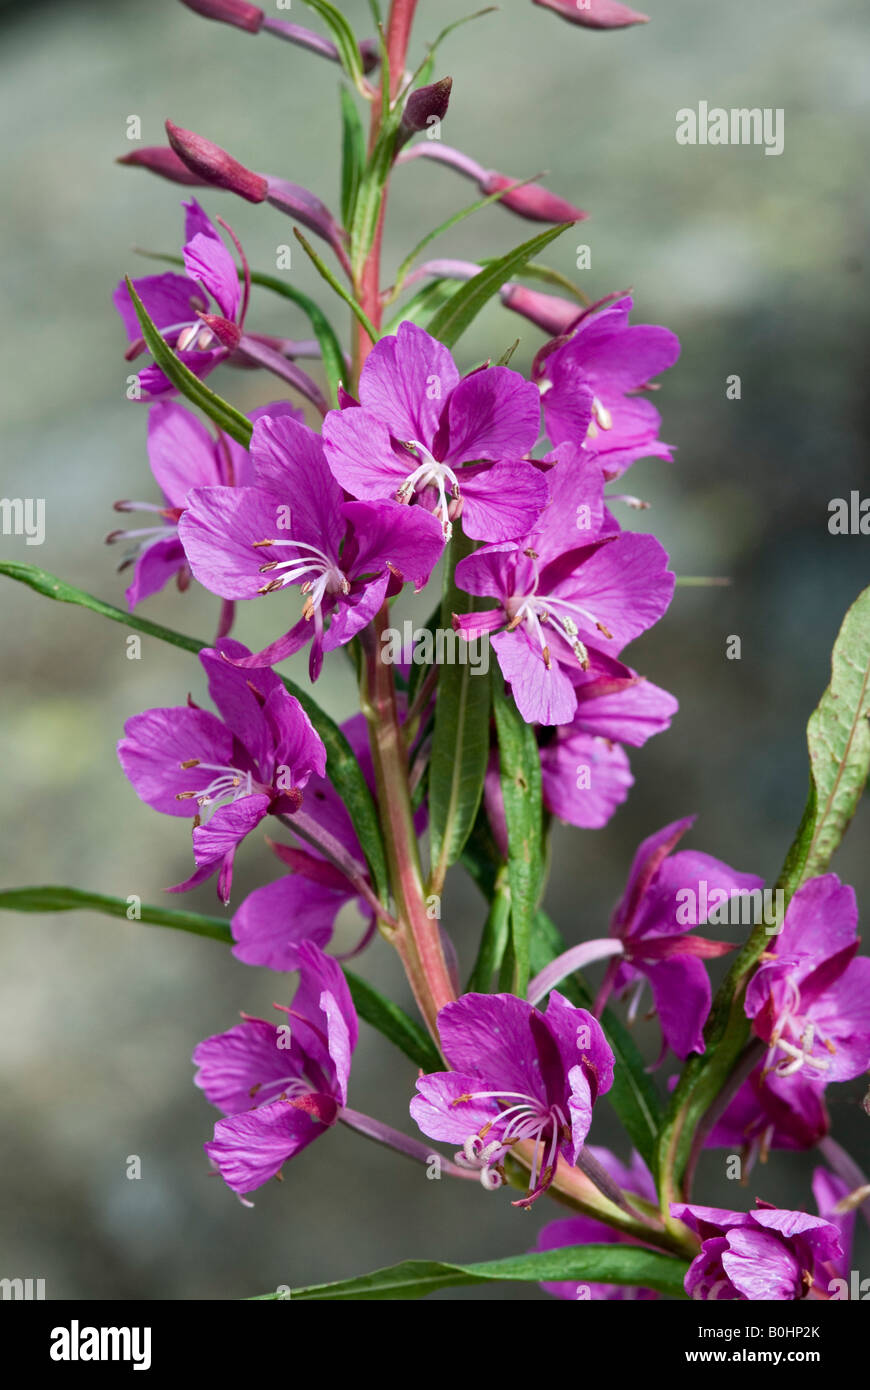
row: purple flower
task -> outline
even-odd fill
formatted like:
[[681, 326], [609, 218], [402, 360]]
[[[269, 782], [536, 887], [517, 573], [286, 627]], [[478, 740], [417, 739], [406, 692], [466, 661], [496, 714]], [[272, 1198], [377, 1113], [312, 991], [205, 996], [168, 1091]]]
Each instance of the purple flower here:
[[438, 1025], [443, 1054], [453, 1071], [420, 1075], [410, 1112], [423, 1133], [432, 1139], [461, 1145], [457, 1161], [479, 1169], [488, 1186], [501, 1186], [500, 1164], [513, 1145], [523, 1141], [535, 1142], [528, 1196], [513, 1205], [528, 1206], [551, 1185], [559, 1155], [574, 1166], [588, 1136], [595, 1099], [610, 1088], [613, 1078], [613, 1055], [596, 1020], [586, 1010], [575, 1008], [553, 989], [545, 1015], [523, 1000], [508, 994], [467, 994], [438, 1012]]
[[306, 1147], [336, 1121], [346, 1101], [351, 1061], [358, 1034], [357, 1017], [341, 967], [310, 941], [298, 945], [300, 978], [292, 1007], [284, 1009], [287, 1022], [279, 1026], [250, 1016], [228, 1032], [205, 1039], [192, 1056], [199, 1069], [194, 1081], [226, 1118], [216, 1122], [213, 1140], [204, 1145], [206, 1153], [229, 1187], [239, 1194], [250, 1192], [276, 1175], [284, 1162]]
[[452, 521], [461, 515], [465, 534], [477, 540], [499, 541], [523, 535], [530, 530], [547, 501], [547, 485], [538, 467], [523, 458], [536, 444], [541, 410], [535, 386], [504, 366], [486, 367], [461, 378], [448, 350], [418, 326], [405, 321], [394, 336], [382, 338], [371, 353], [362, 372], [359, 389], [360, 405], [328, 413], [323, 426], [324, 449], [333, 476], [354, 498], [417, 501], [437, 515], [448, 538]]
[[747, 1172], [758, 1157], [763, 1163], [771, 1149], [806, 1150], [818, 1144], [829, 1132], [830, 1122], [824, 1098], [825, 1081], [810, 1078], [809, 1073], [782, 1077], [775, 1070], [766, 1073], [762, 1063], [742, 1085], [710, 1133], [706, 1146], [713, 1148], [742, 1149]]
[[[215, 440], [194, 414], [176, 402], [160, 401], [151, 406], [148, 413], [148, 455], [151, 472], [163, 495], [163, 505], [125, 500], [114, 504], [118, 512], [152, 512], [159, 520], [155, 526], [140, 530], [115, 530], [107, 538], [108, 543], [133, 542], [118, 569], [135, 565], [133, 581], [125, 593], [131, 611], [141, 601], [162, 589], [174, 575], [181, 590], [189, 587], [190, 571], [178, 533], [178, 521], [184, 510], [188, 492], [192, 487], [243, 486], [251, 479], [249, 452], [221, 431]], [[274, 402], [250, 413], [252, 422], [264, 414], [301, 418], [301, 414], [287, 402]]]
[[[229, 353], [200, 315], [208, 311], [212, 301], [216, 304], [220, 317], [232, 324], [243, 322], [245, 308], [235, 263], [213, 224], [196, 200], [183, 204], [186, 213], [184, 255], [186, 276], [169, 272], [136, 280], [133, 284], [150, 318], [183, 363], [200, 378], [207, 376]], [[127, 357], [130, 361], [145, 349], [140, 324], [123, 280], [114, 293], [113, 300], [131, 344]], [[150, 398], [165, 394], [175, 389], [160, 368], [153, 364], [138, 373], [142, 393]]]
[[[307, 939], [324, 949], [331, 939], [337, 914], [347, 904], [355, 901], [366, 921], [365, 933], [352, 955], [368, 943], [375, 922], [372, 908], [349, 879], [315, 847], [270, 843], [273, 853], [292, 871], [279, 879], [255, 889], [241, 904], [229, 924], [236, 942], [232, 953], [243, 962], [282, 971], [297, 970], [299, 945]], [[305, 788], [305, 807], [308, 820], [343, 847], [358, 866], [361, 877], [366, 874], [364, 855], [346, 807], [328, 778], [312, 775]], [[365, 717], [358, 713], [341, 726], [361, 766], [371, 789], [375, 790]]]
[[456, 568], [456, 583], [469, 593], [498, 599], [498, 608], [456, 617], [453, 624], [468, 640], [495, 631], [492, 644], [522, 716], [527, 722], [560, 725], [572, 722], [578, 705], [575, 687], [586, 671], [610, 671], [609, 658], [618, 656], [624, 646], [659, 619], [673, 596], [674, 576], [667, 568], [667, 554], [654, 537], [621, 532], [604, 506], [603, 477], [599, 464], [570, 446], [563, 446], [546, 475], [551, 499], [540, 520], [523, 541], [488, 545], [462, 560]]
[[673, 365], [679, 354], [679, 339], [665, 327], [627, 324], [633, 301], [627, 295], [604, 309], [586, 311], [568, 336], [554, 339], [539, 352], [532, 372], [541, 389], [546, 432], [554, 446], [569, 440], [597, 457], [608, 479], [621, 475], [636, 459], [653, 456], [671, 460], [670, 447], [658, 440], [659, 416], [653, 405], [634, 394], [646, 387], [651, 379]]
[[854, 892], [832, 873], [808, 881], [792, 898], [779, 935], [771, 940], [771, 948], [747, 988], [745, 1007], [757, 1035], [769, 1046], [763, 1070], [782, 1079], [800, 1074], [804, 1080], [825, 1083], [853, 1079], [870, 1068], [870, 958], [858, 958], [857, 909]]
[[[731, 944], [707, 940], [682, 930], [688, 924], [698, 925], [707, 918], [703, 905], [718, 906], [732, 894], [762, 889], [764, 881], [755, 875], [740, 873], [708, 855], [694, 850], [672, 853], [676, 845], [695, 820], [693, 816], [668, 825], [644, 841], [635, 855], [625, 893], [614, 912], [610, 933], [623, 941], [625, 955], [610, 968], [595, 1011], [599, 1012], [611, 987], [620, 993], [635, 985], [631, 1016], [635, 1012], [645, 980], [650, 983], [661, 1027], [664, 1047], [669, 1046], [683, 1060], [692, 1052], [704, 1053], [703, 1027], [711, 1006], [711, 987], [703, 960], [735, 949]], [[689, 901], [695, 902], [695, 912], [684, 911]]]
[[[640, 1242], [591, 1217], [577, 1216], [551, 1222], [540, 1231], [535, 1250], [548, 1251], [570, 1246], [592, 1244], [629, 1244], [637, 1247]], [[609, 1150], [595, 1146], [587, 1146], [587, 1150], [625, 1193], [634, 1194], [654, 1203], [657, 1199], [654, 1182], [641, 1156], [633, 1152], [630, 1167], [621, 1163]], [[557, 1298], [574, 1301], [579, 1299], [629, 1301], [658, 1299], [659, 1294], [652, 1290], [628, 1286], [570, 1281], [542, 1282], [541, 1288]]]
[[129, 719], [117, 751], [124, 771], [142, 800], [167, 815], [194, 817], [193, 848], [197, 871], [185, 882], [168, 891], [185, 891], [209, 879], [219, 868], [218, 893], [223, 902], [229, 901], [235, 849], [269, 812], [281, 816], [299, 810], [304, 789], [312, 773], [322, 777], [327, 763], [324, 745], [301, 706], [272, 671], [259, 671], [255, 681], [231, 662], [249, 655], [245, 646], [225, 638], [213, 649], [204, 649], [199, 656], [208, 677], [209, 691], [221, 717], [194, 706], [152, 709]]
[[690, 1266], [684, 1283], [687, 1294], [699, 1300], [790, 1301], [806, 1298], [812, 1290], [826, 1290], [832, 1268], [843, 1254], [841, 1232], [835, 1222], [801, 1212], [784, 1210], [759, 1202], [755, 1211], [747, 1213], [693, 1205], [671, 1204], [671, 1214], [685, 1222], [702, 1240], [701, 1250]]
[[440, 527], [430, 513], [387, 501], [347, 501], [326, 463], [320, 436], [291, 418], [263, 418], [256, 421], [250, 446], [255, 487], [193, 489], [178, 529], [193, 575], [209, 590], [227, 599], [250, 599], [299, 584], [305, 597], [300, 621], [262, 652], [241, 662], [247, 666], [270, 666], [303, 647], [311, 638], [310, 670], [312, 681], [320, 674], [324, 654], [348, 642], [372, 620], [388, 592], [395, 592], [406, 577], [422, 588], [444, 547]]

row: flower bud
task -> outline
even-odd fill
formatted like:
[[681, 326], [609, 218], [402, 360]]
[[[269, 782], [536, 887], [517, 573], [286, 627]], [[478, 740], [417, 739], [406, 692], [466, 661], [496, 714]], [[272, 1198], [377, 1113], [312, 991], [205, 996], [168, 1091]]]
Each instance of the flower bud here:
[[[586, 213], [536, 183], [528, 183], [505, 194], [500, 200], [501, 204], [521, 216], [530, 220], [555, 223], [580, 221], [586, 218]], [[488, 195], [510, 187], [515, 181], [495, 171], [486, 171], [480, 182], [481, 191]]]
[[239, 326], [221, 315], [199, 312], [197, 316], [211, 331], [220, 344], [231, 351], [235, 351], [238, 346], [242, 336], [242, 331]]
[[261, 28], [264, 17], [263, 10], [242, 0], [181, 0], [187, 7], [204, 17], [229, 24], [251, 33], [257, 33]]
[[210, 186], [207, 180], [193, 173], [170, 146], [139, 147], [119, 158], [115, 162], [126, 166], [142, 167], [170, 181], [188, 186], [199, 187]]
[[268, 191], [266, 178], [247, 169], [216, 144], [167, 120], [166, 129], [172, 148], [188, 168], [211, 186], [219, 187], [235, 193], [250, 202], [259, 203], [265, 201]]
[[452, 78], [447, 77], [432, 84], [424, 86], [411, 93], [406, 102], [402, 117], [399, 134], [399, 143], [402, 144], [414, 134], [428, 129], [433, 121], [439, 122], [446, 116], [452, 87]]
[[533, 3], [549, 9], [567, 21], [585, 27], [597, 29], [607, 29], [627, 27], [635, 24], [649, 22], [649, 17], [632, 9], [616, 0], [533, 0]]
[[584, 311], [582, 306], [576, 302], [529, 289], [523, 286], [511, 283], [501, 287], [500, 295], [503, 305], [521, 314], [553, 337], [561, 336], [569, 332]]

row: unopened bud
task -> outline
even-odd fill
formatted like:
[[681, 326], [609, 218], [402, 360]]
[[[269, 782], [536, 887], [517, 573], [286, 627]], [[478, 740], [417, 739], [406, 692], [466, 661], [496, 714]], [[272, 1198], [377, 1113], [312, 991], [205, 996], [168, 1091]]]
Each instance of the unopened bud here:
[[447, 114], [452, 86], [452, 78], [447, 77], [432, 84], [421, 87], [410, 94], [404, 107], [399, 134], [399, 144], [403, 143], [414, 134], [428, 129], [434, 121], [441, 121]]
[[208, 181], [193, 173], [173, 149], [167, 146], [153, 146], [136, 149], [118, 158], [116, 162], [126, 166], [142, 167], [170, 181], [187, 186], [198, 187], [208, 187]]
[[268, 189], [265, 177], [247, 169], [216, 144], [167, 120], [166, 125], [167, 134], [172, 148], [189, 170], [203, 179], [209, 185], [226, 189], [253, 203], [260, 203], [266, 199]]
[[233, 352], [237, 348], [242, 336], [241, 330], [236, 324], [222, 316], [199, 312], [198, 317], [207, 327], [222, 346]]
[[[527, 183], [504, 194], [500, 201], [502, 205], [521, 216], [530, 220], [554, 223], [581, 221], [587, 217], [586, 213], [538, 184]], [[515, 181], [495, 171], [485, 171], [480, 183], [481, 190], [486, 196], [509, 188]]]
[[204, 17], [229, 24], [251, 33], [259, 33], [264, 17], [263, 10], [242, 0], [181, 0], [187, 7]]
[[560, 336], [569, 332], [584, 311], [580, 304], [552, 295], [536, 291], [513, 283], [502, 286], [500, 296], [504, 305], [514, 311], [520, 313], [551, 336]]
[[533, 0], [534, 3], [552, 11], [567, 21], [581, 26], [597, 29], [609, 29], [627, 27], [635, 24], [649, 22], [649, 17], [632, 9], [616, 0]]

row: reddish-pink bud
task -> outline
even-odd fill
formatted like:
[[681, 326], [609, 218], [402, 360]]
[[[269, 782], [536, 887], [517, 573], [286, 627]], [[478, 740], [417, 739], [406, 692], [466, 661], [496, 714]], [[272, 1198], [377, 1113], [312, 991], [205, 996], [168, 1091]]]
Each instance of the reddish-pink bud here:
[[187, 186], [202, 187], [209, 186], [208, 181], [193, 173], [174, 151], [168, 146], [142, 147], [118, 158], [116, 162], [127, 166], [142, 167], [170, 181]]
[[223, 316], [199, 312], [198, 317], [211, 331], [220, 344], [231, 351], [235, 351], [238, 346], [242, 336], [242, 331], [237, 325]]
[[635, 24], [649, 22], [649, 17], [632, 9], [616, 0], [533, 0], [534, 3], [550, 10], [569, 22], [585, 27], [596, 29], [609, 29], [627, 27]]
[[258, 33], [264, 20], [263, 10], [242, 0], [181, 0], [187, 7], [204, 17], [229, 24], [251, 33]]
[[167, 134], [172, 148], [188, 168], [210, 185], [226, 189], [251, 202], [258, 203], [265, 201], [268, 191], [266, 178], [249, 170], [212, 142], [167, 120], [166, 125]]
[[521, 314], [542, 329], [551, 336], [560, 336], [569, 332], [584, 311], [583, 306], [574, 301], [532, 290], [520, 285], [511, 283], [503, 286], [500, 292], [500, 297], [505, 306]]
[[[555, 223], [580, 221], [586, 218], [586, 213], [539, 185], [528, 183], [505, 194], [500, 200], [501, 204], [519, 215], [531, 220]], [[480, 181], [481, 191], [487, 195], [509, 188], [515, 181], [495, 171], [486, 171]]]
[[408, 138], [415, 133], [426, 130], [435, 122], [440, 122], [447, 114], [452, 87], [452, 78], [447, 77], [434, 83], [422, 87], [411, 93], [407, 100], [403, 111], [401, 123], [401, 136]]

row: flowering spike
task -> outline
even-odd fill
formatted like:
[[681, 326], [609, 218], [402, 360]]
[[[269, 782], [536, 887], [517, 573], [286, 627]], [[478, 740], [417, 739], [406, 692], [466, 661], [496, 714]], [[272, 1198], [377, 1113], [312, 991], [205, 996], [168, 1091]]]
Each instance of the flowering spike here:
[[167, 120], [165, 124], [170, 145], [185, 165], [208, 184], [233, 192], [250, 202], [257, 203], [265, 201], [268, 191], [267, 182], [264, 177], [247, 169], [217, 145], [193, 132], [184, 129]]

